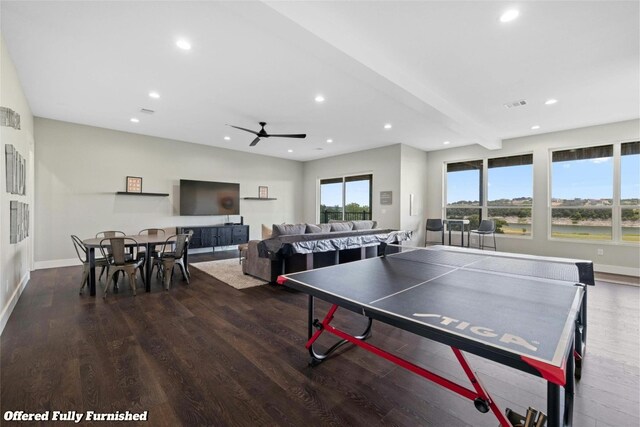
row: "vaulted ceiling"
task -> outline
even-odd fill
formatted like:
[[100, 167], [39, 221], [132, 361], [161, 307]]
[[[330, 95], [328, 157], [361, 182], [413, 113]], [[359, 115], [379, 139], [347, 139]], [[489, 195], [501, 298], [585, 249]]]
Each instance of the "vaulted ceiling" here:
[[[1, 29], [31, 107], [36, 116], [298, 160], [308, 160], [397, 143], [430, 150], [473, 144], [499, 149], [502, 139], [636, 118], [640, 117], [640, 9], [638, 1], [528, 2], [459, 1], [203, 2], [154, 1], [126, 2], [27, 2], [1, 1]], [[253, 136], [226, 124], [259, 130], [259, 121], [266, 121], [269, 133], [308, 133], [305, 140], [271, 138], [249, 148]], [[500, 16], [508, 9], [518, 9], [518, 19], [501, 23]], [[186, 52], [175, 45], [179, 39], [188, 40], [192, 48]], [[506, 109], [505, 104], [524, 100], [527, 104]], [[161, 96], [155, 99], [148, 96], [152, 90]], [[546, 105], [548, 99], [557, 99], [557, 103]], [[324, 103], [313, 100], [322, 94]]]

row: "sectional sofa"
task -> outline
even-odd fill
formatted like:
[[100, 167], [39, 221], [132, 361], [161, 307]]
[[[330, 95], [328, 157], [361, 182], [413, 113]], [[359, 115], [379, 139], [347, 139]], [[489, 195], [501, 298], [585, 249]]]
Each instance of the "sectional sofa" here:
[[327, 224], [274, 224], [269, 237], [263, 230], [263, 240], [254, 240], [249, 242], [243, 262], [243, 272], [274, 284], [278, 275], [316, 268], [378, 256], [379, 246], [383, 243], [399, 243], [411, 239], [411, 231], [402, 231], [387, 229], [376, 229], [376, 221], [340, 221]]

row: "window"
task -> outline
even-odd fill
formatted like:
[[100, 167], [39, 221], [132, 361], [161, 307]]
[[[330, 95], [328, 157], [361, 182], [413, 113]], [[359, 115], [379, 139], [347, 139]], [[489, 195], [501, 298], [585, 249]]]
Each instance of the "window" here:
[[621, 159], [620, 166], [621, 170], [620, 181], [620, 201], [621, 215], [620, 219], [621, 229], [621, 239], [625, 242], [640, 242], [640, 142], [621, 143]]
[[337, 178], [323, 179], [320, 182], [320, 204], [319, 219], [321, 223], [327, 223], [331, 220], [368, 220], [372, 219], [371, 203], [372, 199], [372, 175], [366, 175], [350, 176]]
[[552, 152], [551, 229], [551, 237], [558, 238], [597, 240], [612, 240], [613, 173], [613, 145], [600, 146], [558, 151]]
[[531, 236], [533, 192], [533, 154], [515, 156], [488, 159], [488, 195], [487, 199], [488, 217], [496, 221], [496, 232], [510, 235]]
[[[446, 189], [446, 218], [457, 219], [469, 219], [471, 228], [477, 228], [482, 218], [490, 218], [495, 220], [497, 233], [515, 236], [530, 236], [532, 224], [533, 184], [533, 154], [524, 154], [506, 157], [478, 160], [447, 164]], [[486, 175], [482, 172], [486, 170]], [[486, 190], [484, 185], [486, 180]]]
[[446, 204], [446, 218], [451, 219], [469, 219], [471, 228], [477, 228], [482, 216], [483, 160], [476, 160], [467, 162], [451, 163], [446, 165], [447, 169], [446, 184], [447, 191]]

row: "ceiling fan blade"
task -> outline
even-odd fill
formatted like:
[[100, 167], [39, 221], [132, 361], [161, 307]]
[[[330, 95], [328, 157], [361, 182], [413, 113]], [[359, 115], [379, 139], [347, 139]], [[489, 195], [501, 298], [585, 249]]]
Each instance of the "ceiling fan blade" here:
[[226, 124], [229, 126], [238, 129], [248, 132], [252, 133], [253, 134], [258, 135], [258, 132], [248, 129], [232, 125]]
[[255, 146], [260, 140], [260, 138], [258, 137], [254, 139], [250, 145], [251, 146]]
[[269, 134], [269, 137], [277, 137], [296, 138], [306, 138], [306, 134]]

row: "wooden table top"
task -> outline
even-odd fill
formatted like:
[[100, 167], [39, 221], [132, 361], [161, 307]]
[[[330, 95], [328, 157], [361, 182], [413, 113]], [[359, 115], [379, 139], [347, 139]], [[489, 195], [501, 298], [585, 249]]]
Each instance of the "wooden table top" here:
[[[115, 236], [117, 237], [121, 237], [133, 239], [138, 243], [136, 244], [129, 241], [125, 242], [126, 246], [138, 246], [150, 244], [161, 244], [166, 242], [169, 237], [171, 237], [170, 242], [175, 242], [176, 238], [175, 236], [157, 235], [128, 235], [126, 236]], [[101, 237], [99, 238], [91, 238], [83, 240], [84, 245], [90, 248], [96, 248], [100, 247], [100, 242], [106, 238]]]

